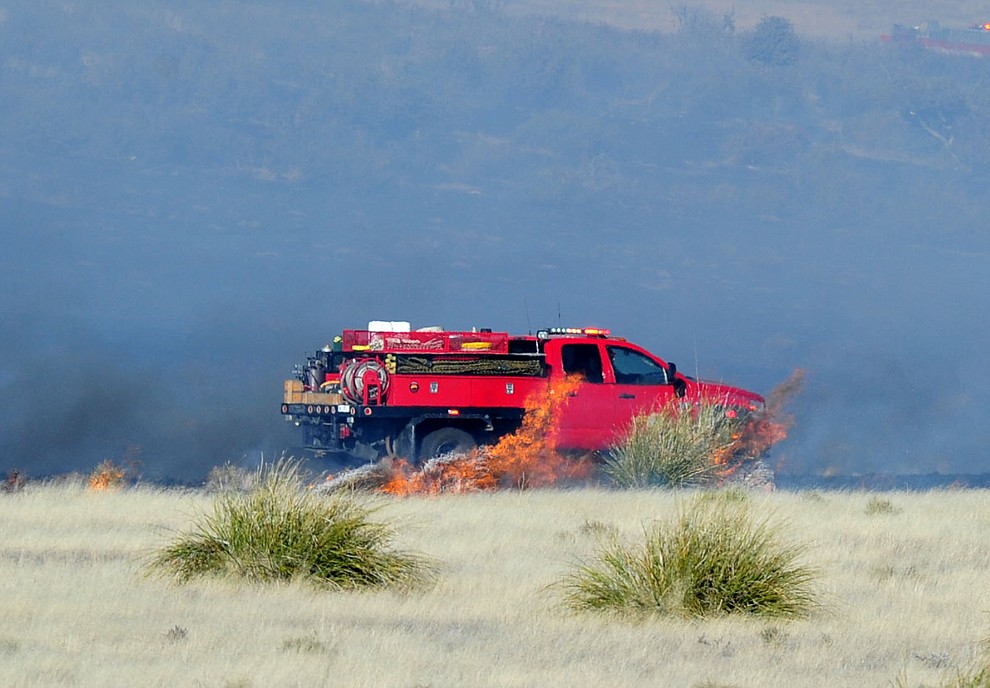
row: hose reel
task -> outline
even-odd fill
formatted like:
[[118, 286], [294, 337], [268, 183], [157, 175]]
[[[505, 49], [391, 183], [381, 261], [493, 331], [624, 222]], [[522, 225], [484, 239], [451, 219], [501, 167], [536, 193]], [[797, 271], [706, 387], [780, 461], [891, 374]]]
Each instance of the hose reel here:
[[352, 404], [359, 405], [381, 404], [387, 394], [389, 383], [389, 375], [384, 364], [380, 360], [373, 358], [354, 359], [346, 363], [342, 369], [340, 382], [341, 392], [345, 400]]

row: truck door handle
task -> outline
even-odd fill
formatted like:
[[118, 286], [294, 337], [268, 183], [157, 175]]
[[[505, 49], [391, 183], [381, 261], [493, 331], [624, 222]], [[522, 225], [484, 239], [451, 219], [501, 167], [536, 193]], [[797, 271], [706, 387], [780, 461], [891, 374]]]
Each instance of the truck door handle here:
[[619, 398], [624, 399], [631, 399], [636, 398], [634, 394], [627, 393], [623, 393], [619, 395]]

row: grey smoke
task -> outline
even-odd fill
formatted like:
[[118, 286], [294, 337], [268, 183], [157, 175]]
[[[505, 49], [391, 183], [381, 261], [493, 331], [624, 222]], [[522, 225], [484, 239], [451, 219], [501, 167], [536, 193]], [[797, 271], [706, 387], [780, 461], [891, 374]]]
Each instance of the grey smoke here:
[[762, 58], [759, 35], [700, 17], [667, 36], [461, 7], [436, 12], [378, 2], [200, 4], [67, 3], [8, 3], [0, 28], [0, 367], [0, 468], [40, 475], [89, 468], [138, 444], [148, 477], [199, 479], [215, 464], [291, 448], [296, 439], [277, 413], [282, 381], [297, 361], [341, 330], [378, 319], [516, 331], [556, 324], [601, 324], [677, 362], [681, 370], [767, 392], [799, 366], [809, 372], [790, 439], [775, 451], [783, 472], [988, 472], [986, 325], [982, 318], [990, 244], [985, 232], [990, 76], [980, 61], [893, 50], [878, 43], [821, 43], [793, 35], [785, 63]]

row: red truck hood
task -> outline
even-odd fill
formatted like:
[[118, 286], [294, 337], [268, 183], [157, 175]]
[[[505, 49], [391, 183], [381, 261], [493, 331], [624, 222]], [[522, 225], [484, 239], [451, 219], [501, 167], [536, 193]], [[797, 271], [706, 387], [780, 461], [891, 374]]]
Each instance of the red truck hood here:
[[741, 406], [761, 408], [765, 405], [764, 397], [754, 392], [741, 388], [714, 381], [687, 378], [689, 390], [694, 391], [707, 401], [734, 406]]

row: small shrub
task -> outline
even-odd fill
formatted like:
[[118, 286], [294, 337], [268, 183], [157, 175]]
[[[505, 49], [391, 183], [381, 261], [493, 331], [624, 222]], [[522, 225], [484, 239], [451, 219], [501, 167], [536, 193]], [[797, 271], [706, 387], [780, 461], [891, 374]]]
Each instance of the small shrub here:
[[167, 642], [176, 643], [185, 640], [188, 636], [188, 630], [184, 627], [177, 624], [164, 633], [164, 636]]
[[912, 652], [912, 658], [929, 668], [937, 669], [947, 667], [952, 663], [952, 659], [950, 653], [942, 651], [943, 652], [929, 652], [925, 653], [917, 652]]
[[795, 32], [793, 24], [787, 19], [777, 16], [764, 16], [744, 42], [744, 47], [749, 58], [767, 65], [780, 66], [792, 65], [797, 61], [801, 48], [801, 43]]
[[740, 613], [771, 617], [803, 617], [817, 608], [817, 597], [812, 587], [816, 572], [797, 561], [804, 551], [804, 546], [778, 543], [778, 532], [765, 522], [753, 522], [745, 505], [698, 502], [671, 524], [655, 526], [640, 546], [623, 546], [614, 538], [603, 545], [595, 560], [581, 563], [561, 583], [565, 604], [576, 611], [597, 611], [637, 616], [654, 614], [695, 617]]
[[730, 504], [739, 504], [747, 502], [750, 498], [750, 492], [744, 488], [737, 485], [733, 485], [719, 489], [701, 492], [697, 498], [699, 502], [706, 502]]
[[741, 431], [741, 421], [726, 416], [723, 408], [716, 405], [701, 405], [694, 413], [684, 412], [671, 408], [655, 413], [637, 415], [632, 419], [629, 431], [623, 441], [612, 448], [602, 469], [618, 486], [637, 488], [662, 486], [676, 487], [709, 483], [719, 476], [721, 469], [715, 458], [726, 454]]
[[0, 491], [7, 493], [17, 493], [22, 491], [25, 487], [27, 483], [27, 478], [19, 471], [15, 469], [8, 472], [7, 476], [0, 485]]
[[[979, 663], [968, 669], [954, 669], [944, 678], [938, 684], [937, 688], [990, 688], [990, 665]], [[930, 668], [938, 668], [946, 666], [952, 659], [945, 653], [933, 653], [929, 655], [921, 655], [913, 653], [913, 658], [918, 660]], [[891, 684], [897, 688], [906, 688], [917, 684], [909, 680], [907, 671], [902, 671]]]
[[281, 648], [283, 652], [294, 652], [300, 654], [325, 654], [329, 649], [326, 644], [317, 637], [315, 633], [304, 636], [289, 638], [283, 641]]
[[596, 537], [613, 536], [617, 535], [618, 531], [617, 526], [595, 519], [586, 519], [579, 528], [579, 532], [583, 535]]
[[158, 551], [149, 562], [149, 571], [173, 577], [181, 582], [204, 576], [230, 576], [260, 582], [301, 579], [336, 589], [370, 586], [406, 586], [424, 582], [432, 576], [432, 563], [422, 556], [391, 550], [389, 546], [394, 534], [390, 525], [370, 521], [371, 511], [347, 496], [323, 496], [303, 489], [297, 463], [288, 461], [260, 467], [257, 487], [248, 492], [224, 491], [215, 495], [212, 513], [204, 515], [192, 532], [179, 535], [174, 542]]
[[968, 672], [957, 672], [953, 677], [942, 683], [942, 688], [990, 688], [990, 666], [983, 666]]
[[875, 582], [880, 583], [897, 579], [916, 579], [920, 577], [918, 569], [913, 566], [908, 566], [903, 568], [899, 568], [893, 564], [889, 563], [884, 563], [872, 566], [868, 570], [870, 576]]
[[258, 472], [246, 469], [228, 462], [220, 466], [214, 466], [210, 471], [206, 479], [205, 488], [208, 492], [226, 492], [230, 491], [247, 492], [257, 487]]
[[768, 646], [781, 646], [787, 643], [788, 635], [778, 626], [767, 626], [761, 630], [760, 637], [763, 643]]
[[227, 679], [223, 684], [223, 688], [251, 688], [253, 685], [249, 678], [236, 678], [234, 679]]
[[881, 515], [896, 514], [901, 511], [889, 500], [877, 497], [871, 497], [867, 503], [865, 510], [866, 515]]

